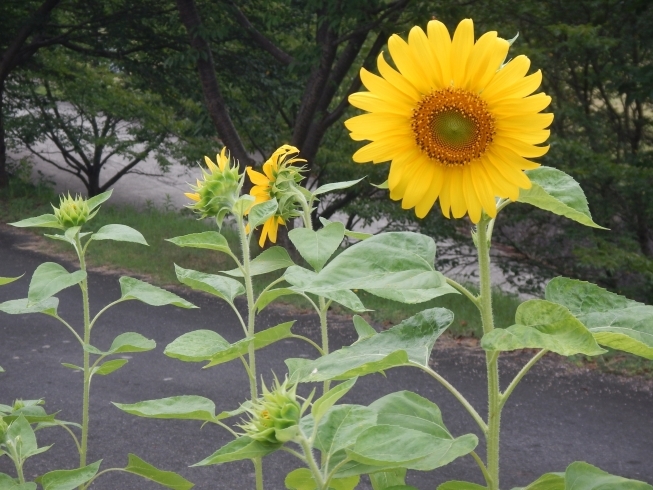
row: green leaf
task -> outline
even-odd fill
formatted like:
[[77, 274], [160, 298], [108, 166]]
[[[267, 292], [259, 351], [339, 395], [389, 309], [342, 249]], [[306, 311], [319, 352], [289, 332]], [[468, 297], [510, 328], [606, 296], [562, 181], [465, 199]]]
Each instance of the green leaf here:
[[23, 275], [16, 277], [11, 278], [5, 277], [0, 277], [0, 286], [8, 284], [13, 282], [23, 277], [24, 273]]
[[319, 423], [322, 418], [327, 411], [352, 388], [357, 380], [357, 378], [353, 378], [335, 386], [328, 391], [314, 402], [312, 407], [311, 414], [313, 417], [314, 423]]
[[28, 306], [28, 299], [11, 300], [0, 304], [0, 311], [10, 314], [18, 314], [41, 313], [51, 316], [57, 316], [57, 310], [59, 302], [58, 298], [54, 297], [50, 297], [36, 304]]
[[355, 329], [359, 336], [358, 341], [373, 336], [377, 334], [377, 332], [365, 319], [358, 315], [353, 315], [353, 322]]
[[373, 490], [387, 490], [390, 488], [402, 488], [402, 486], [407, 489], [412, 488], [405, 485], [405, 478], [407, 471], [405, 468], [396, 468], [398, 469], [373, 473], [369, 475], [372, 484]]
[[487, 490], [488, 487], [464, 481], [450, 481], [442, 484], [437, 487], [437, 490]]
[[572, 314], [566, 307], [544, 300], [530, 300], [523, 303], [517, 308], [516, 317], [516, 325], [503, 329], [497, 328], [483, 336], [481, 346], [487, 350], [506, 351], [525, 348], [537, 348], [546, 349], [564, 356], [568, 356], [579, 353], [591, 356], [598, 355], [606, 352], [597, 343], [589, 330], [579, 321]]
[[160, 470], [139, 458], [135, 455], [130, 453], [128, 456], [128, 464], [125, 468], [126, 471], [143, 477], [147, 479], [155, 482], [167, 488], [178, 490], [188, 490], [195, 485], [174, 472]]
[[61, 363], [61, 365], [70, 369], [77, 371], [82, 371], [85, 370], [81, 367], [73, 364], [67, 363]]
[[149, 305], [155, 306], [172, 305], [184, 308], [197, 308], [196, 306], [173, 293], [134, 278], [124, 276], [119, 279], [122, 294], [121, 298], [125, 300], [138, 300]]
[[317, 485], [310, 470], [306, 468], [298, 468], [298, 469], [291, 471], [286, 477], [284, 481], [286, 489], [293, 490], [317, 490]]
[[208, 457], [192, 466], [202, 466], [218, 464], [246, 459], [251, 459], [264, 456], [273, 452], [279, 449], [280, 445], [263, 442], [252, 439], [246, 436], [236, 439], [227, 444]]
[[230, 348], [231, 344], [220, 335], [212, 330], [196, 330], [184, 334], [176, 339], [167, 346], [164, 351], [165, 355], [187, 362], [200, 362], [208, 360], [215, 354], [226, 350]]
[[33, 482], [28, 482], [21, 484], [15, 479], [4, 473], [0, 473], [0, 489], [5, 490], [37, 490], [37, 484]]
[[110, 374], [124, 366], [129, 361], [126, 359], [116, 359], [107, 361], [93, 369], [92, 374], [106, 375]]
[[326, 292], [322, 294], [325, 298], [329, 299], [353, 311], [361, 313], [366, 311], [370, 311], [363, 304], [355, 293], [349, 290], [341, 290], [339, 291], [334, 291]]
[[109, 224], [111, 225], [106, 225], [100, 228], [92, 237], [93, 241], [104, 240], [109, 240], [131, 242], [145, 245], [149, 245], [142, 234], [133, 228], [120, 224]]
[[549, 473], [544, 475], [534, 482], [522, 489], [512, 489], [516, 490], [631, 490], [653, 490], [653, 486], [641, 481], [629, 479], [618, 476], [612, 475], [594, 466], [584, 462], [574, 462], [567, 467], [565, 473]]
[[[289, 289], [297, 292], [308, 293], [313, 293], [312, 286], [317, 277], [317, 273], [309, 270], [302, 267], [293, 265], [287, 269], [284, 275], [284, 279], [294, 286]], [[335, 291], [321, 291], [314, 293], [336, 302], [356, 312], [368, 311], [364, 306], [356, 294], [349, 290], [339, 290]]]
[[112, 402], [119, 409], [130, 414], [146, 418], [212, 421], [216, 418], [215, 413], [215, 403], [209, 399], [200, 396], [188, 395], [143, 401], [132, 404], [124, 404]]
[[590, 227], [602, 229], [606, 229], [593, 222], [585, 195], [579, 184], [570, 176], [562, 171], [550, 167], [542, 166], [536, 169], [525, 171], [532, 183], [532, 187], [526, 190], [521, 188], [518, 202], [527, 203], [539, 208], [568, 218]]
[[149, 339], [138, 333], [132, 332], [126, 332], [116, 337], [112, 343], [108, 351], [104, 354], [108, 355], [122, 353], [130, 353], [150, 351], [156, 347], [156, 341]]
[[20, 437], [21, 455], [23, 459], [24, 459], [40, 452], [38, 446], [34, 431], [25, 416], [21, 414], [11, 423], [7, 429], [5, 437], [6, 441], [10, 441], [17, 446], [16, 439]]
[[[288, 253], [284, 248], [278, 246], [274, 246], [264, 251], [251, 261], [250, 266], [250, 275], [252, 276], [264, 274], [275, 271], [280, 269], [284, 269], [294, 264]], [[223, 271], [223, 273], [234, 277], [243, 277], [242, 271], [239, 269], [234, 269], [229, 271]]]
[[[430, 238], [413, 232], [391, 232], [377, 235], [351, 246], [335, 258], [321, 270], [306, 289], [319, 296], [331, 291], [362, 289], [381, 297], [412, 304], [422, 302], [454, 290], [447, 285], [444, 276], [434, 270], [433, 265], [435, 258], [435, 242]], [[293, 282], [291, 277], [287, 277], [288, 282], [296, 286], [303, 286]]]
[[365, 177], [355, 180], [339, 182], [332, 183], [323, 185], [319, 187], [314, 191], [312, 191], [312, 195], [315, 196], [326, 193], [351, 187], [363, 180]]
[[28, 295], [28, 306], [31, 306], [51, 297], [62, 290], [82, 282], [87, 276], [85, 271], [80, 270], [70, 273], [63, 267], [57, 263], [47, 262], [38, 266], [33, 275], [29, 286]]
[[341, 404], [331, 408], [323, 417], [318, 426], [314, 447], [320, 450], [323, 454], [325, 465], [328, 465], [332, 457], [337, 453], [354, 446], [360, 434], [376, 424], [376, 415], [375, 411], [367, 407], [356, 405]]
[[278, 209], [278, 203], [276, 199], [271, 199], [252, 206], [249, 211], [248, 218], [248, 223], [252, 231], [271, 217], [274, 216]]
[[623, 351], [649, 359], [653, 359], [653, 306], [646, 305], [626, 298], [587, 282], [559, 277], [550, 281], [546, 287], [545, 297], [550, 301], [564, 306], [569, 309], [574, 316], [587, 327], [599, 344], [614, 349]]
[[[364, 240], [373, 236], [371, 233], [357, 232], [345, 229], [344, 233], [346, 237], [347, 237], [359, 240]], [[319, 218], [319, 219], [323, 226], [326, 226], [332, 222], [322, 217]]]
[[302, 360], [298, 363], [290, 359], [285, 362], [289, 367], [292, 379], [302, 382], [322, 381], [332, 379], [345, 379], [381, 371], [393, 367], [413, 363], [427, 367], [431, 351], [436, 340], [453, 321], [453, 313], [443, 308], [434, 308], [423, 311], [391, 328], [312, 361]]
[[219, 233], [214, 231], [208, 231], [206, 232], [192, 234], [171, 238], [166, 240], [180, 247], [185, 247], [206, 249], [218, 251], [233, 255], [225, 237]]
[[290, 231], [288, 235], [293, 244], [301, 255], [315, 270], [319, 272], [340, 245], [344, 237], [345, 226], [337, 221], [329, 224], [317, 231], [306, 228], [297, 228]]
[[102, 460], [84, 467], [72, 470], [58, 470], [47, 473], [40, 478], [40, 482], [44, 490], [73, 490], [77, 487], [91, 480], [97, 473]]
[[267, 306], [276, 299], [280, 297], [288, 295], [299, 294], [296, 290], [289, 288], [275, 288], [267, 291], [261, 294], [256, 301], [255, 305], [257, 309], [257, 313], [259, 313]]
[[231, 360], [239, 357], [247, 353], [249, 344], [253, 342], [255, 350], [262, 348], [275, 342], [293, 336], [291, 329], [295, 321], [290, 321], [267, 329], [257, 333], [253, 337], [243, 339], [231, 345], [223, 351], [215, 353], [208, 364], [204, 368], [210, 367], [227, 362]]
[[45, 214], [40, 216], [26, 219], [12, 223], [8, 223], [12, 226], [21, 228], [34, 227], [54, 228], [59, 229], [64, 229], [59, 223], [55, 215], [53, 214]]
[[210, 293], [232, 304], [236, 297], [245, 293], [245, 288], [239, 281], [227, 277], [210, 274], [183, 268], [175, 264], [175, 269], [178, 280], [193, 289]]
[[55, 420], [57, 414], [47, 414], [44, 408], [41, 405], [45, 402], [42, 400], [22, 400], [22, 407], [15, 410], [12, 406], [4, 406], [0, 411], [5, 412], [6, 415], [2, 415], [2, 417], [6, 423], [10, 423], [16, 420], [20, 417], [24, 417], [28, 424], [47, 422], [51, 422]]
[[[547, 473], [526, 487], [519, 488], [519, 489], [516, 488], [512, 490], [565, 490], [565, 477], [564, 473]], [[457, 490], [452, 488], [451, 490]]]
[[112, 195], [113, 189], [107, 191], [91, 198], [86, 201], [90, 211], [93, 211], [97, 207], [109, 199]]

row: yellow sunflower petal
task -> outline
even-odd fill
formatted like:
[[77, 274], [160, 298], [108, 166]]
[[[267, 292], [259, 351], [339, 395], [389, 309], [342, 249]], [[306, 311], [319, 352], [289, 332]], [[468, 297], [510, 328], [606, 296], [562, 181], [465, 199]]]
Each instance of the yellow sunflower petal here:
[[399, 90], [407, 96], [413, 101], [418, 100], [421, 96], [420, 92], [402, 75], [389, 65], [385, 59], [383, 53], [380, 53], [377, 59], [377, 65], [380, 75], [397, 89]]
[[348, 99], [351, 105], [360, 109], [370, 112], [385, 112], [402, 115], [409, 115], [412, 113], [413, 105], [397, 101], [392, 101], [386, 100], [374, 94], [367, 92], [357, 92], [349, 96]]
[[455, 167], [451, 169], [451, 179], [450, 183], [451, 187], [450, 194], [452, 214], [454, 218], [461, 218], [467, 213], [465, 198], [463, 190], [463, 169], [460, 167]]
[[425, 194], [421, 201], [416, 205], [415, 210], [416, 216], [419, 218], [424, 218], [433, 206], [441, 191], [444, 180], [444, 171], [442, 167], [436, 165], [432, 167], [432, 173], [433, 173], [431, 181]]
[[488, 105], [494, 115], [507, 117], [511, 116], [532, 114], [540, 112], [550, 105], [551, 97], [543, 93], [537, 94], [523, 98], [506, 98], [494, 101], [493, 99]]
[[196, 202], [198, 202], [200, 201], [200, 197], [199, 193], [184, 193], [185, 196], [192, 200]]
[[442, 188], [440, 192], [439, 199], [441, 210], [443, 214], [446, 218], [450, 218], [451, 198], [451, 178], [452, 174], [448, 169], [444, 172], [443, 179]]
[[371, 92], [384, 99], [391, 100], [401, 100], [409, 104], [413, 103], [414, 99], [410, 97], [383, 78], [371, 73], [364, 68], [362, 68], [360, 72], [361, 80], [364, 86]]
[[391, 199], [395, 200], [399, 200], [404, 198], [407, 190], [412, 184], [416, 178], [419, 178], [418, 172], [421, 162], [417, 159], [415, 159], [406, 163], [402, 168], [399, 180], [396, 186], [391, 187], [389, 186]]
[[402, 75], [408, 79], [421, 93], [428, 93], [431, 88], [420, 65], [414, 61], [409, 45], [399, 35], [393, 34], [388, 41], [388, 48], [394, 62]]
[[503, 137], [507, 137], [517, 139], [526, 143], [535, 145], [542, 143], [548, 139], [550, 135], [550, 130], [546, 129], [541, 130], [537, 131], [528, 131], [530, 132], [523, 131], [503, 130], [497, 129], [496, 140], [498, 140]]
[[530, 181], [523, 171], [508, 163], [503, 161], [500, 156], [496, 155], [494, 147], [492, 150], [487, 153], [487, 157], [494, 167], [510, 182], [520, 188], [528, 189], [532, 186]]
[[513, 59], [498, 71], [485, 88], [482, 93], [483, 99], [487, 101], [490, 105], [496, 93], [502, 90], [506, 85], [517, 83], [523, 79], [530, 67], [530, 61], [526, 56], [520, 55]]
[[491, 183], [495, 193], [499, 197], [504, 198], [508, 198], [514, 201], [518, 200], [519, 192], [519, 187], [507, 180], [492, 164], [486, 156], [480, 159], [480, 163], [483, 167], [486, 175]]
[[263, 174], [248, 167], [246, 169], [249, 178], [252, 183], [259, 186], [269, 186], [270, 180]]
[[549, 149], [549, 145], [543, 146], [535, 146], [513, 138], [503, 137], [495, 144], [513, 151], [524, 158], [535, 158], [540, 157], [547, 153]]
[[[432, 65], [437, 58], [433, 52], [427, 36], [421, 28], [416, 26], [411, 29], [409, 35], [408, 42], [414, 62], [418, 67], [422, 64]], [[433, 70], [428, 68], [423, 70], [427, 87], [427, 91], [443, 88], [445, 86], [439, 70]]]
[[502, 118], [497, 118], [495, 123], [497, 130], [536, 131], [547, 128], [552, 122], [555, 116], [551, 113], [538, 113], [540, 114], [521, 115]]
[[473, 184], [470, 165], [469, 165], [462, 168], [463, 179], [461, 188], [467, 210], [469, 217], [473, 223], [478, 223], [480, 220], [482, 212], [482, 205]]
[[497, 71], [505, 60], [509, 49], [509, 45], [508, 41], [497, 37], [496, 32], [490, 32], [485, 34], [478, 40], [473, 49], [467, 66], [469, 81], [469, 89], [475, 92], [481, 92], [489, 82], [495, 75]]
[[220, 170], [224, 171], [226, 166], [228, 162], [228, 158], [226, 154], [226, 147], [223, 147], [220, 154], [216, 155], [216, 161]]
[[352, 158], [356, 162], [361, 163], [371, 161], [374, 163], [380, 163], [392, 160], [394, 157], [410, 148], [412, 142], [407, 142], [405, 137], [398, 136], [396, 137], [391, 137], [378, 141], [374, 141], [355, 152]]
[[451, 38], [445, 25], [441, 21], [433, 20], [428, 23], [427, 30], [428, 38], [434, 52], [438, 54], [435, 66], [439, 69], [439, 74], [443, 84], [442, 89], [450, 86], [452, 80], [451, 67]]
[[538, 89], [542, 81], [542, 74], [540, 69], [534, 73], [525, 77], [515, 84], [505, 86], [493, 96], [497, 100], [508, 98], [517, 98], [524, 97], [531, 94]]
[[205, 162], [211, 173], [216, 173], [214, 172], [218, 170], [218, 168], [211, 160], [208, 156], [205, 156]]
[[451, 63], [452, 77], [455, 87], [464, 87], [465, 83], [466, 65], [474, 44], [474, 32], [473, 21], [470, 19], [464, 19], [458, 24], [452, 40], [451, 51]]
[[496, 216], [496, 200], [495, 198], [497, 194], [485, 172], [482, 162], [478, 161], [469, 166], [472, 184], [478, 197], [480, 204], [487, 214], [492, 218]]
[[433, 164], [424, 158], [417, 162], [415, 174], [417, 178], [413, 178], [406, 189], [402, 202], [402, 209], [411, 209], [417, 205], [421, 201], [428, 190], [430, 184], [433, 177]]
[[492, 150], [494, 154], [504, 162], [511, 165], [520, 170], [529, 170], [537, 168], [540, 166], [539, 164], [526, 159], [511, 150], [497, 145]]

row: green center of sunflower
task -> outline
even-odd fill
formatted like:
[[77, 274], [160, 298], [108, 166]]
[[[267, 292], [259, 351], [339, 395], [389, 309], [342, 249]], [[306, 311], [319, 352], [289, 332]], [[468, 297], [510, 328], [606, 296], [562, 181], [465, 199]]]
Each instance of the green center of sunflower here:
[[465, 165], [478, 158], [486, 151], [494, 137], [494, 118], [487, 108], [487, 104], [475, 94], [463, 89], [447, 88], [432, 93], [422, 98], [413, 111], [411, 125], [417, 145], [434, 161], [445, 166], [456, 166]]

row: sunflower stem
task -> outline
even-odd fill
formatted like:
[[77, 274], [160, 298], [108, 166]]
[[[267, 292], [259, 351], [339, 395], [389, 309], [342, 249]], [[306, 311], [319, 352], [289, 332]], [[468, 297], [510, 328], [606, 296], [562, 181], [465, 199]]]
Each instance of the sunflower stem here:
[[[486, 435], [487, 453], [487, 470], [489, 478], [489, 490], [499, 490], [499, 446], [501, 409], [502, 411], [498, 366], [498, 355], [492, 351], [486, 351], [486, 361], [488, 381], [488, 430]], [[492, 304], [491, 270], [490, 265], [490, 246], [489, 225], [492, 220], [484, 213], [477, 227], [477, 245], [479, 265], [480, 289], [479, 301], [484, 334], [491, 332], [494, 328], [494, 322]]]

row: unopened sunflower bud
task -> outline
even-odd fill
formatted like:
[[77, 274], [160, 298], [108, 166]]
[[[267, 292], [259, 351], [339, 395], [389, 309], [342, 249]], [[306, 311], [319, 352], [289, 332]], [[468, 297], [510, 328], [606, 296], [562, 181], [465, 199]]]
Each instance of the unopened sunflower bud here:
[[66, 229], [82, 225], [92, 218], [86, 199], [80, 196], [72, 198], [69, 193], [67, 197], [63, 194], [60, 198], [60, 202], [59, 209], [53, 206], [55, 216], [62, 227]]
[[201, 215], [201, 218], [214, 217], [220, 228], [224, 217], [233, 210], [234, 206], [240, 195], [244, 176], [239, 174], [237, 165], [232, 163], [230, 157], [226, 154], [226, 146], [216, 158], [217, 165], [206, 156], [205, 159], [209, 172], [202, 169], [204, 181], [197, 180], [197, 186], [190, 185], [194, 192], [184, 194], [196, 203], [187, 207]]
[[5, 437], [7, 432], [8, 426], [2, 417], [0, 417], [0, 443], [2, 443], [5, 441]]
[[240, 426], [244, 431], [244, 435], [256, 440], [277, 444], [281, 444], [288, 441], [293, 436], [288, 436], [293, 432], [286, 430], [299, 424], [301, 412], [301, 407], [296, 398], [296, 386], [289, 387], [287, 380], [280, 384], [276, 378], [271, 392], [263, 384], [263, 395], [252, 402], [252, 406], [247, 410], [250, 414], [250, 419], [247, 423]]

